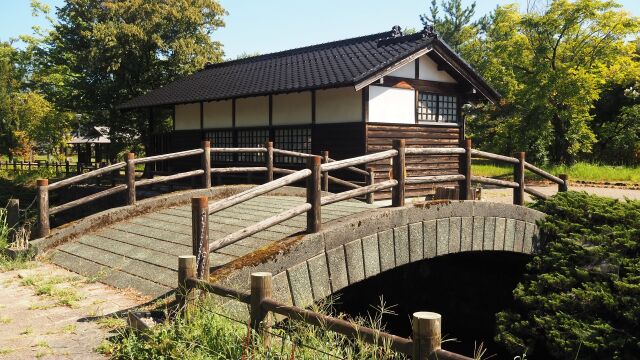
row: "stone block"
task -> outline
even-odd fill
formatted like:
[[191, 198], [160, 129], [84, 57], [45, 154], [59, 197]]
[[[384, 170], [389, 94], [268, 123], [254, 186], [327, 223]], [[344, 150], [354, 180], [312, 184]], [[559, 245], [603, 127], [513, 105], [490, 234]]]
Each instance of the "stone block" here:
[[437, 238], [436, 255], [445, 255], [449, 253], [449, 241], [450, 229], [449, 219], [447, 218], [445, 219], [440, 219], [436, 220], [437, 226]]
[[450, 217], [449, 232], [449, 253], [455, 253], [460, 252], [461, 246], [461, 237], [462, 217]]
[[516, 220], [515, 229], [514, 251], [518, 252], [522, 252], [523, 250], [524, 244], [525, 226], [525, 222], [520, 220]]
[[310, 276], [314, 302], [325, 298], [331, 294], [331, 288], [326, 255], [324, 252], [306, 261], [307, 262]]
[[306, 261], [287, 269], [287, 274], [289, 281], [293, 302], [295, 306], [303, 308], [313, 303], [313, 295], [311, 285], [311, 281], [309, 277], [309, 273]]
[[423, 236], [424, 246], [424, 258], [431, 258], [436, 256], [437, 244], [437, 225], [436, 220], [431, 220], [423, 222], [423, 232], [424, 238]]
[[483, 241], [483, 250], [493, 250], [495, 234], [496, 222], [496, 217], [486, 217], [485, 220], [484, 232]]
[[378, 238], [380, 258], [381, 271], [385, 271], [391, 269], [395, 267], [395, 249], [393, 237], [393, 232], [392, 229], [378, 232]]
[[369, 277], [377, 275], [380, 271], [380, 259], [377, 234], [372, 235], [368, 236], [362, 238], [365, 277]]
[[409, 247], [409, 239], [408, 226], [404, 225], [393, 229], [394, 242], [395, 250], [395, 260], [396, 266], [400, 266], [406, 264], [410, 262]]
[[293, 301], [292, 299], [288, 276], [286, 271], [280, 273], [273, 276], [272, 281], [272, 297], [274, 300], [287, 305], [293, 305]]
[[331, 283], [332, 293], [336, 292], [345, 287], [348, 286], [348, 278], [345, 255], [344, 250], [344, 246], [340, 246], [335, 248], [327, 251], [327, 259]]
[[413, 262], [421, 260], [424, 258], [424, 254], [423, 225], [421, 221], [417, 223], [413, 223], [408, 225], [409, 231], [409, 252], [410, 262]]
[[484, 226], [485, 218], [482, 216], [473, 216], [473, 232], [472, 251], [479, 251], [483, 249]]
[[493, 247], [495, 251], [500, 251], [504, 250], [505, 240], [506, 222], [506, 218], [496, 218], [495, 225], [494, 243]]
[[532, 254], [533, 250], [533, 246], [534, 234], [535, 225], [533, 223], [527, 222], [525, 223], [524, 240], [524, 244], [522, 252], [528, 254]]
[[506, 220], [505, 237], [505, 243], [504, 250], [507, 251], [512, 251], [514, 250], [515, 238], [515, 221], [516, 220], [507, 218]]
[[348, 277], [349, 285], [363, 280], [365, 276], [364, 271], [363, 249], [362, 246], [361, 239], [357, 239], [344, 245], [345, 249], [346, 262], [348, 273]]
[[461, 217], [461, 251], [472, 251], [473, 231], [473, 217], [470, 216], [466, 217]]

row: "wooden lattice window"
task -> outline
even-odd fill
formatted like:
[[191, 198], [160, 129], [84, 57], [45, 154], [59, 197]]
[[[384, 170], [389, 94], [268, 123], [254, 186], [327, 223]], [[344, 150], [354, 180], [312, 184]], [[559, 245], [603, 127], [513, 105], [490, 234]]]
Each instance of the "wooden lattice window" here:
[[[245, 130], [237, 130], [237, 137], [238, 147], [251, 148], [263, 147], [266, 142], [269, 138], [269, 129], [247, 129]], [[238, 161], [253, 163], [264, 162], [264, 154], [260, 153], [240, 153], [238, 156]]]
[[[230, 148], [234, 147], [233, 138], [233, 130], [214, 130], [205, 132], [205, 138], [210, 141], [213, 148]], [[215, 150], [212, 154], [212, 160], [215, 162], [233, 162], [233, 154], [227, 153], [216, 153]]]
[[417, 110], [417, 123], [431, 123], [435, 122], [452, 123], [458, 123], [458, 100], [456, 96], [436, 94], [425, 92], [418, 92]]
[[[274, 147], [281, 149], [305, 153], [311, 153], [311, 128], [307, 127], [301, 127], [299, 128], [276, 128], [274, 131]], [[292, 156], [276, 156], [275, 161], [280, 163], [289, 164], [295, 164], [304, 163], [306, 159]]]

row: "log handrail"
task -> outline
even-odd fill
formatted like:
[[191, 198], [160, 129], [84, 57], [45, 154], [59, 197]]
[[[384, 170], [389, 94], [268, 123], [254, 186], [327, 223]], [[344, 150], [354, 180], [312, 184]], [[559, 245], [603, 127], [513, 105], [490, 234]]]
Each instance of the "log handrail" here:
[[133, 160], [134, 164], [140, 164], [159, 161], [170, 160], [189, 156], [198, 155], [202, 154], [205, 151], [201, 148], [197, 148], [199, 149], [195, 149], [171, 153], [151, 156], [147, 157], [137, 158]]
[[101, 168], [82, 174], [71, 177], [51, 184], [48, 188], [49, 191], [55, 190], [72, 184], [86, 180], [114, 171], [119, 170], [125, 167], [126, 163], [124, 162], [121, 162], [114, 164]]
[[213, 168], [211, 169], [211, 173], [223, 174], [226, 173], [241, 173], [260, 172], [264, 172], [268, 171], [268, 167], [227, 167], [225, 168]]
[[519, 188], [519, 183], [511, 181], [502, 180], [485, 177], [477, 176], [471, 176], [472, 183], [473, 182], [481, 183], [485, 184], [494, 185], [512, 188]]
[[185, 172], [164, 176], [155, 177], [150, 179], [144, 179], [136, 181], [135, 184], [136, 187], [141, 186], [146, 186], [154, 184], [166, 182], [176, 180], [190, 177], [197, 176], [204, 174], [204, 170], [198, 169], [200, 170], [196, 170]]
[[312, 154], [299, 152], [281, 149], [274, 148], [273, 150], [274, 154], [297, 157], [308, 158], [317, 156]]
[[465, 153], [465, 149], [457, 147], [449, 148], [439, 147], [441, 148], [427, 148], [407, 147], [405, 151], [406, 155], [459, 155]]
[[465, 180], [465, 175], [459, 174], [455, 175], [449, 175], [429, 176], [413, 177], [409, 177], [405, 180], [407, 184], [425, 184], [430, 183], [451, 182]]
[[321, 171], [323, 172], [332, 171], [340, 169], [347, 168], [353, 166], [386, 159], [392, 158], [398, 154], [397, 150], [392, 150], [394, 149], [370, 154], [327, 163], [321, 165]]
[[126, 185], [122, 184], [94, 194], [86, 196], [82, 198], [72, 201], [66, 203], [49, 209], [49, 215], [52, 215], [87, 203], [97, 199], [117, 193], [123, 191], [127, 189]]
[[186, 284], [191, 287], [211, 293], [220, 296], [225, 297], [249, 304], [250, 300], [250, 294], [245, 293], [240, 291], [222, 286], [221, 285], [213, 284], [207, 281], [196, 278], [190, 277], [186, 279]]
[[524, 165], [526, 170], [528, 170], [540, 176], [558, 184], [564, 184], [564, 180], [545, 171], [527, 162], [526, 161]]
[[218, 148], [212, 147], [210, 151], [212, 152], [210, 153], [266, 153], [267, 149], [263, 147], [249, 148]]
[[525, 186], [524, 189], [525, 192], [531, 195], [535, 196], [544, 200], [546, 200], [550, 197], [532, 188]]
[[359, 188], [363, 187], [353, 182], [337, 178], [333, 176], [328, 176], [328, 179], [329, 181], [334, 183], [340, 185], [350, 188], [356, 189]]
[[322, 197], [321, 202], [322, 205], [328, 205], [337, 202], [350, 199], [368, 194], [374, 192], [388, 189], [393, 187], [398, 184], [397, 180], [392, 179], [386, 181], [370, 185], [347, 191], [342, 192], [328, 196]]
[[[370, 175], [369, 174], [366, 170], [361, 169], [354, 166], [351, 166], [346, 168], [347, 170], [366, 176]], [[327, 158], [328, 162], [334, 162], [339, 161], [331, 158]]]
[[505, 162], [512, 164], [518, 164], [519, 160], [513, 157], [506, 156], [492, 153], [478, 150], [474, 149], [472, 149], [471, 153], [475, 156], [492, 160], [500, 161]]

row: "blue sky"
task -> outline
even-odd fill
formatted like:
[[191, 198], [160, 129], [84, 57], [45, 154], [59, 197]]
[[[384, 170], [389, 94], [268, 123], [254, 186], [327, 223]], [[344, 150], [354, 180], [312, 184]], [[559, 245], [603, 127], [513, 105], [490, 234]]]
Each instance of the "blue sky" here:
[[[420, 28], [419, 14], [427, 12], [430, 0], [327, 0], [319, 1], [297, 0], [219, 0], [229, 13], [225, 20], [228, 25], [213, 36], [223, 43], [227, 58], [234, 58], [241, 53], [265, 53], [389, 30], [393, 25]], [[31, 33], [31, 27], [35, 25], [46, 26], [46, 21], [42, 18], [32, 18], [29, 0], [1, 0], [4, 9], [0, 14], [0, 40], [7, 40], [18, 35]], [[491, 11], [499, 4], [511, 3], [518, 0], [478, 0], [476, 14], [480, 16]], [[622, 5], [636, 16], [640, 16], [640, 0], [618, 0]], [[40, 0], [54, 8], [63, 4], [65, 0]], [[520, 0], [520, 4], [525, 4], [527, 0]], [[471, 0], [463, 0], [468, 5]]]

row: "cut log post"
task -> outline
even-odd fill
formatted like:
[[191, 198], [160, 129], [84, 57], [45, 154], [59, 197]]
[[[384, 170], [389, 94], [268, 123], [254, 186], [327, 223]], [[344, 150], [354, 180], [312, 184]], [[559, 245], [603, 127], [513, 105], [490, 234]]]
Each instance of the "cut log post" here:
[[38, 210], [38, 221], [37, 232], [36, 234], [37, 238], [42, 238], [48, 236], [50, 233], [49, 210], [49, 200], [48, 183], [48, 179], [38, 179], [37, 182]]
[[[367, 178], [367, 182], [366, 180], [367, 185], [374, 185], [375, 183], [375, 173], [372, 168], [367, 168], [368, 175]], [[366, 202], [369, 204], [373, 204], [375, 200], [375, 192], [371, 192], [366, 195]]]
[[208, 281], [210, 268], [209, 259], [209, 241], [208, 237], [209, 227], [208, 197], [194, 197], [192, 200], [192, 246], [193, 254], [196, 258], [196, 274], [198, 279], [203, 279]]
[[262, 306], [262, 300], [271, 298], [272, 294], [272, 274], [268, 272], [251, 273], [250, 317], [251, 328], [260, 333], [264, 342], [267, 347], [270, 343], [271, 315]]
[[560, 184], [558, 184], [558, 191], [560, 192], [564, 192], [568, 191], [568, 183], [569, 185], [568, 175], [566, 174], [560, 174], [559, 177], [564, 182]]
[[9, 242], [11, 243], [15, 241], [15, 236], [19, 222], [19, 199], [9, 199], [7, 207], [7, 216], [6, 220], [9, 228]]
[[518, 164], [514, 165], [514, 182], [518, 182], [518, 187], [513, 189], [513, 203], [516, 205], [524, 205], [525, 171], [525, 152], [519, 152], [517, 155], [518, 160]]
[[266, 181], [270, 182], [274, 180], [274, 159], [273, 142], [268, 140], [265, 144], [265, 146], [267, 151], [265, 156], [266, 158], [266, 168], [267, 166]]
[[472, 189], [471, 180], [472, 154], [472, 139], [465, 139], [464, 147], [465, 153], [461, 156], [460, 163], [460, 174], [466, 176], [464, 180], [459, 181], [459, 200], [471, 200], [471, 193]]
[[65, 161], [65, 176], [68, 176], [70, 172], [70, 163], [68, 159], [66, 160]]
[[397, 150], [397, 155], [393, 158], [392, 171], [393, 179], [397, 180], [398, 184], [392, 190], [392, 207], [399, 207], [404, 206], [405, 200], [405, 181], [406, 177], [405, 154], [405, 139], [397, 139], [393, 141], [393, 149]]
[[176, 299], [179, 305], [179, 308], [183, 310], [188, 314], [189, 310], [194, 306], [196, 299], [195, 289], [189, 285], [188, 278], [196, 278], [196, 257], [192, 255], [185, 255], [183, 256], [179, 256], [178, 261], [178, 286], [176, 294]]
[[[329, 173], [328, 171], [326, 172], [322, 172], [322, 191], [328, 192], [329, 184]], [[322, 163], [324, 164], [329, 163], [329, 151], [324, 150], [326, 151], [322, 151]]]
[[135, 161], [134, 163], [135, 153], [127, 153], [124, 158], [125, 163], [126, 161], [125, 171], [125, 175], [127, 187], [127, 205], [134, 205], [136, 202], [136, 196], [135, 173]]
[[210, 142], [207, 140], [201, 141], [201, 144], [203, 151], [201, 158], [201, 165], [204, 172], [202, 176], [202, 188], [207, 189], [211, 187], [211, 159]]
[[431, 359], [431, 354], [435, 351], [441, 348], [442, 339], [441, 336], [441, 314], [430, 312], [417, 312], [413, 314], [412, 328], [413, 350], [413, 355], [412, 359], [417, 360], [424, 360]]
[[315, 156], [307, 159], [307, 166], [311, 173], [307, 179], [307, 184], [306, 195], [307, 203], [311, 204], [311, 209], [307, 213], [307, 233], [315, 233], [320, 231], [321, 227], [321, 159], [319, 156]]

